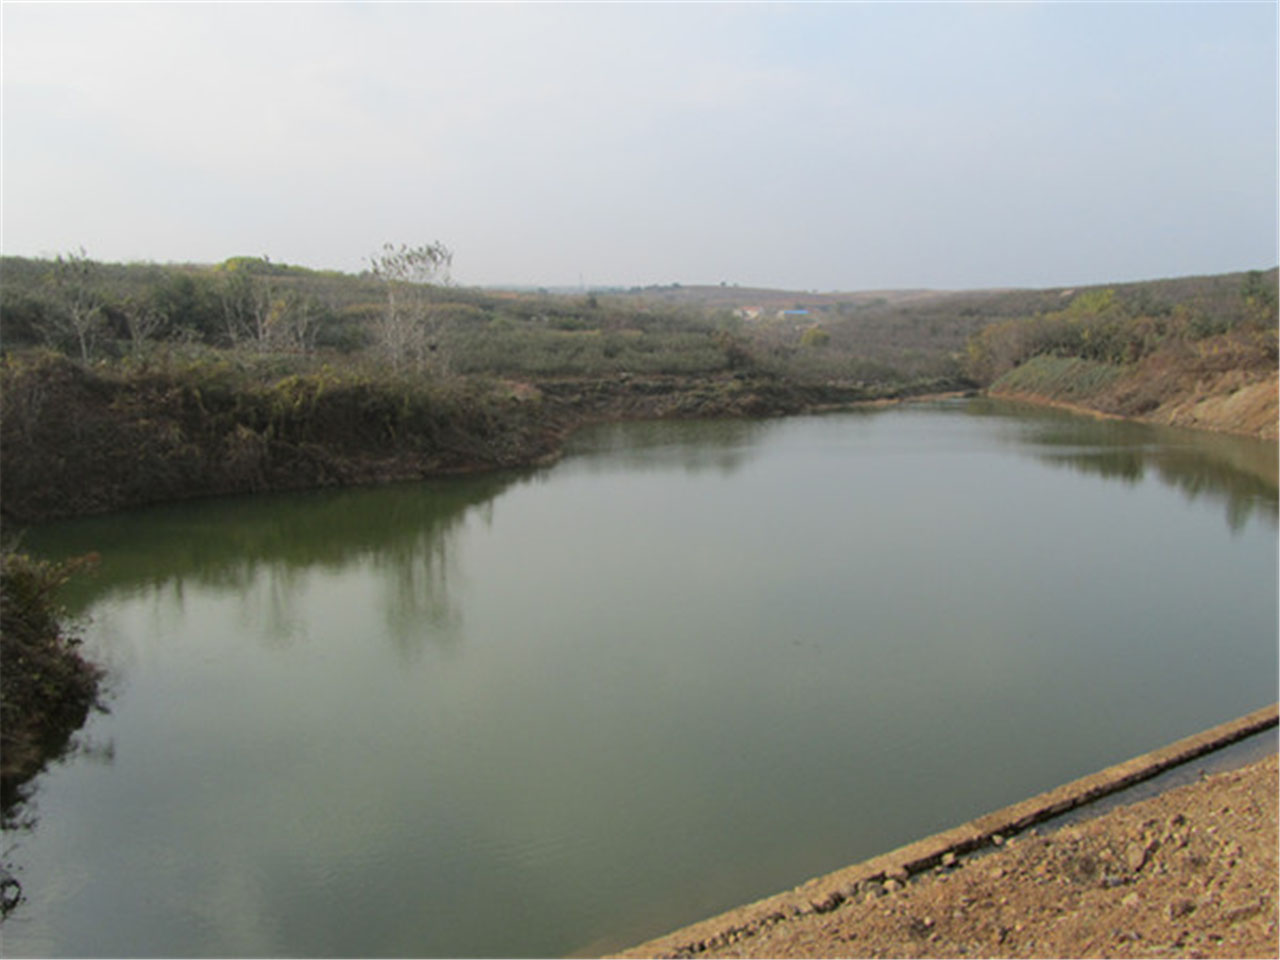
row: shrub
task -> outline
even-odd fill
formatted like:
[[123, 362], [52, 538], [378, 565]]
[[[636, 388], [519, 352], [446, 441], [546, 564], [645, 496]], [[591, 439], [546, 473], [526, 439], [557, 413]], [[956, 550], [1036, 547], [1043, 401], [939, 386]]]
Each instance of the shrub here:
[[95, 558], [87, 557], [64, 563], [43, 562], [6, 546], [0, 554], [0, 656], [4, 667], [0, 680], [0, 803], [6, 811], [19, 797], [19, 787], [38, 772], [48, 760], [60, 754], [95, 704], [101, 671], [79, 655], [78, 642], [63, 631], [54, 594], [78, 570], [92, 563]]

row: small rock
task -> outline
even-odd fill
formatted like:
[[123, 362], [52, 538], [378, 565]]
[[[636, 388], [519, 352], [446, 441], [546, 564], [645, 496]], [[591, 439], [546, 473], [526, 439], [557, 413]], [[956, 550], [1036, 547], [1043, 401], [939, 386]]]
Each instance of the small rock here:
[[1249, 918], [1261, 912], [1261, 906], [1257, 903], [1251, 903], [1224, 910], [1222, 917], [1228, 923], [1235, 923], [1240, 920]]
[[1124, 906], [1131, 907], [1137, 905], [1140, 901], [1140, 896], [1135, 892], [1131, 892], [1121, 899], [1121, 904]]
[[1187, 915], [1196, 909], [1196, 905], [1192, 900], [1185, 898], [1178, 898], [1169, 903], [1167, 907], [1167, 916], [1171, 920]]
[[832, 891], [825, 897], [812, 901], [812, 907], [815, 912], [820, 913], [824, 913], [829, 912], [835, 909], [843, 903], [845, 899], [843, 893], [836, 891]]
[[902, 882], [895, 878], [889, 878], [884, 883], [883, 888], [885, 892], [890, 893], [903, 889], [904, 885]]
[[1135, 872], [1139, 871], [1146, 862], [1148, 852], [1146, 846], [1136, 843], [1130, 843], [1126, 850], [1125, 857], [1126, 864], [1131, 871]]
[[992, 843], [997, 846], [1002, 846], [1005, 842], [1005, 838], [1000, 834], [994, 834], [991, 838]]
[[957, 862], [957, 858], [954, 852], [949, 851], [943, 855], [941, 860], [942, 866], [949, 868], [956, 866]]

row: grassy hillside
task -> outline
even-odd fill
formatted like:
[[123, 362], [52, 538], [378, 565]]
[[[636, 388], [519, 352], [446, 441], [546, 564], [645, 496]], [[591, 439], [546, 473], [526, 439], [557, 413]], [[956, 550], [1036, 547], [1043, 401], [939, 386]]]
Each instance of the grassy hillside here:
[[[372, 360], [440, 375], [484, 374], [507, 377], [596, 376], [622, 373], [696, 375], [746, 369], [779, 376], [868, 379], [894, 383], [918, 374], [860, 351], [856, 345], [802, 345], [799, 337], [759, 336], [738, 317], [712, 303], [674, 302], [601, 294], [559, 295], [472, 289], [440, 283], [389, 282], [369, 272], [354, 275], [308, 270], [255, 258], [232, 258], [218, 265], [102, 264], [72, 255], [52, 261], [0, 257], [0, 310], [6, 347], [46, 346], [86, 361], [146, 355], [161, 346], [167, 350], [201, 347], [245, 353]], [[946, 373], [959, 370], [950, 360]]]
[[968, 370], [994, 394], [1069, 404], [1104, 413], [1170, 424], [1203, 427], [1271, 438], [1277, 437], [1277, 270], [1209, 278], [1197, 278], [1124, 288], [1096, 288], [1075, 293], [1056, 309], [988, 325], [973, 336], [968, 345]]
[[1075, 404], [1109, 412], [1274, 435], [1274, 391], [1264, 387], [1276, 367], [1276, 270], [1073, 290], [809, 294], [728, 287], [671, 288], [565, 295], [468, 289], [369, 272], [353, 276], [236, 257], [217, 265], [100, 264], [74, 254], [54, 260], [0, 259], [0, 392], [5, 414], [0, 424], [0, 511], [12, 523], [195, 496], [362, 483], [530, 463], [553, 453], [567, 430], [584, 421], [623, 417], [759, 416], [981, 384], [1001, 393]]

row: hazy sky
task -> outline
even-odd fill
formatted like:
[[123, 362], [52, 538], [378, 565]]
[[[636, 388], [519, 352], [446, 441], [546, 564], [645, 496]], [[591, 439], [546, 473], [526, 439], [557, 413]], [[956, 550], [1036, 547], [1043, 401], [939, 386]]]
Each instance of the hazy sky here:
[[20, 4], [3, 4], [3, 252], [46, 255], [83, 246], [94, 259], [215, 262], [235, 254], [354, 271], [384, 242], [443, 242], [453, 250], [459, 283], [618, 284], [725, 282], [821, 290], [908, 287], [1047, 286], [1269, 267], [1277, 263], [1277, 5], [1273, 3], [845, 4]]

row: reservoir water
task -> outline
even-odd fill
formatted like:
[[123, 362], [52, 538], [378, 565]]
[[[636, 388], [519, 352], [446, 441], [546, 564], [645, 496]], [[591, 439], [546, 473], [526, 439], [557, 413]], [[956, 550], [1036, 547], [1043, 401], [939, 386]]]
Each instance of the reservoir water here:
[[74, 752], [39, 778], [19, 823], [4, 830], [3, 860], [21, 880], [26, 898], [0, 927], [6, 956], [551, 956], [618, 949], [945, 828], [1277, 700], [1277, 445], [970, 400], [759, 422], [630, 423], [580, 433], [563, 461], [546, 469], [371, 489], [202, 501], [29, 529], [24, 545], [44, 555], [101, 554], [98, 571], [67, 594], [89, 654], [110, 669], [109, 712], [92, 715]]

